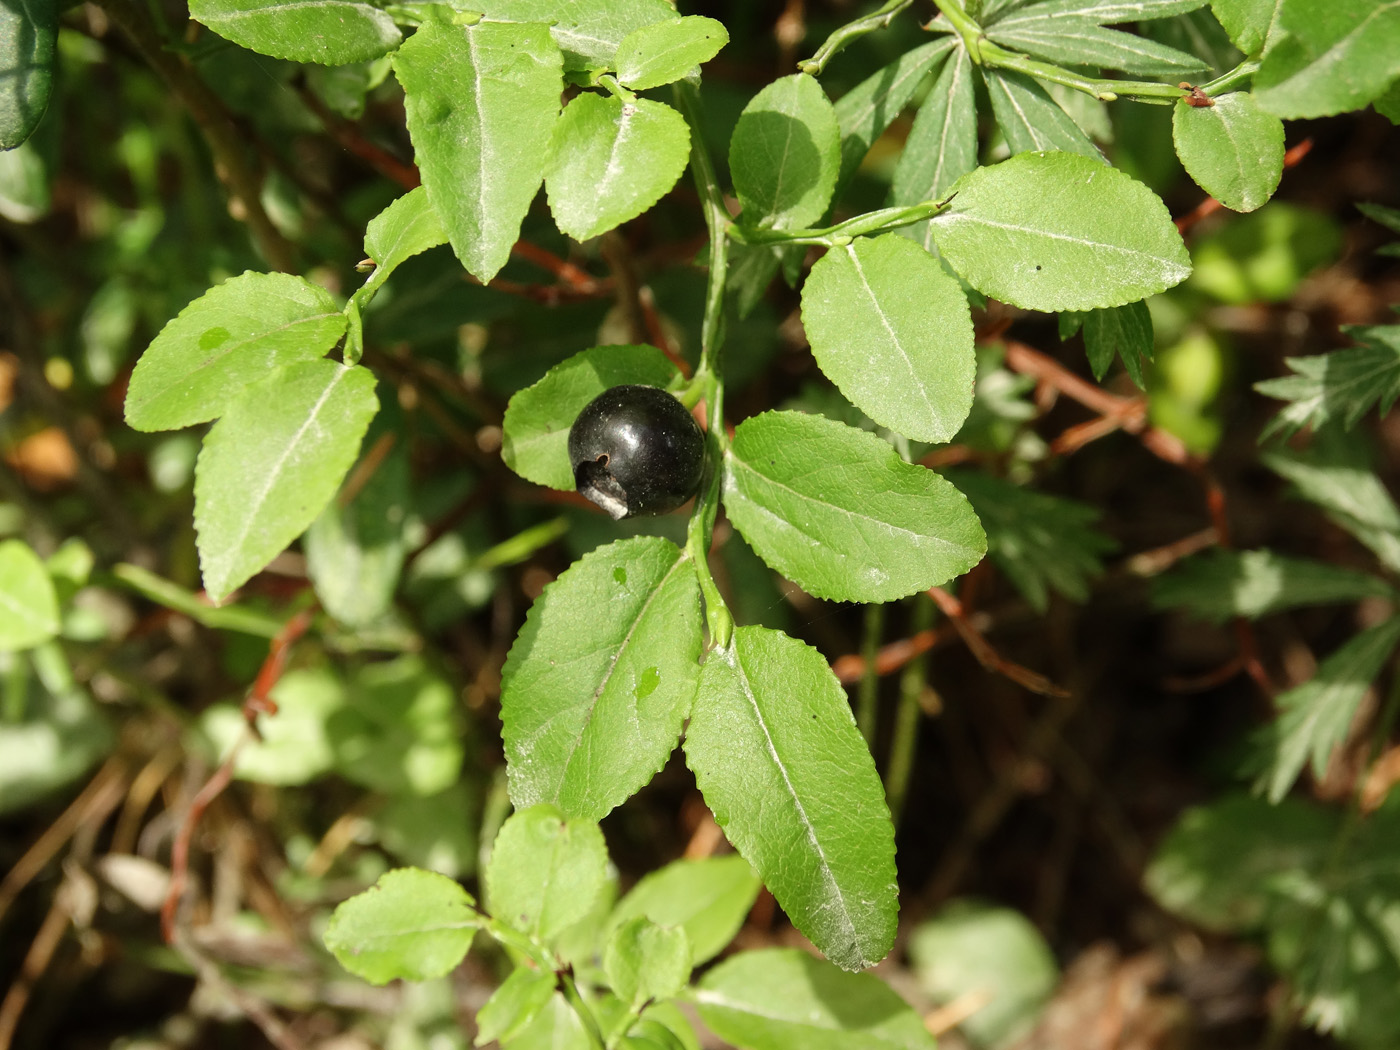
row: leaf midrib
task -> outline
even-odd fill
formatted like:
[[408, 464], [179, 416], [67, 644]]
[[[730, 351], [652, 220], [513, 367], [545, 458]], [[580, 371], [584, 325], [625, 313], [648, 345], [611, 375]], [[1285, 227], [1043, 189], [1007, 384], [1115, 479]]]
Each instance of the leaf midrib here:
[[839, 905], [839, 913], [843, 921], [844, 930], [864, 961], [866, 953], [843, 892], [800, 797], [778, 752], [750, 682], [748, 672], [738, 654], [737, 638], [721, 657], [736, 673], [745, 697], [751, 706], [753, 715], [762, 733], [770, 758], [780, 775], [804, 830], [820, 862], [819, 867], [823, 880], [829, 887]]

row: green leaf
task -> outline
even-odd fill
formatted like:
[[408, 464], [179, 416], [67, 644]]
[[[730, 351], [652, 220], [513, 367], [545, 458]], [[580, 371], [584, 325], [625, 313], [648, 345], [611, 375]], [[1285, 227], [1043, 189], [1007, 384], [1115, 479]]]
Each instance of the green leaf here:
[[486, 897], [495, 918], [546, 944], [588, 914], [607, 877], [608, 858], [604, 841], [598, 826], [586, 820], [566, 818], [554, 805], [540, 804], [515, 812], [503, 825], [495, 841], [485, 872]]
[[1089, 309], [1128, 304], [1180, 283], [1190, 273], [1190, 258], [1161, 198], [1123, 173], [1083, 157], [1062, 153], [1029, 153], [971, 173], [956, 183], [952, 205], [931, 221], [934, 239], [945, 260], [976, 289], [1016, 306], [1040, 310]]
[[1197, 289], [1224, 302], [1240, 305], [1262, 302], [1282, 302], [1292, 297], [1304, 278], [1315, 269], [1340, 257], [1343, 242], [1341, 227], [1328, 215], [1275, 199], [1270, 207], [1236, 217], [1197, 239], [1192, 246], [1193, 271], [1189, 283]]
[[609, 929], [637, 916], [644, 916], [661, 926], [673, 926], [685, 929], [691, 945], [694, 965], [699, 965], [714, 957], [729, 944], [742, 925], [762, 884], [742, 855], [732, 854], [726, 856], [676, 861], [643, 877], [617, 905], [608, 921]]
[[1095, 18], [1054, 14], [1038, 19], [1023, 18], [992, 25], [987, 30], [988, 37], [995, 42], [1036, 57], [1067, 65], [1107, 68], [1149, 76], [1176, 75], [1205, 69], [1205, 64], [1192, 55], [1141, 36], [1099, 26]]
[[1281, 178], [1284, 152], [1283, 122], [1258, 108], [1251, 93], [1236, 92], [1216, 97], [1212, 106], [1192, 106], [1180, 101], [1174, 106], [1173, 135], [1176, 151], [1184, 167], [1200, 187], [1227, 207], [1240, 212], [1252, 211], [1271, 198]]
[[523, 22], [549, 23], [554, 40], [562, 50], [566, 69], [573, 71], [615, 68], [615, 57], [623, 41], [636, 30], [665, 21], [679, 18], [673, 6], [665, 0], [482, 0], [479, 5], [490, 19]]
[[407, 125], [428, 196], [462, 265], [481, 282], [489, 282], [506, 262], [525, 215], [544, 176], [552, 129], [559, 112], [563, 60], [545, 25], [483, 22], [467, 28], [434, 21], [423, 24], [394, 55], [394, 69], [405, 91]]
[[391, 661], [366, 664], [353, 674], [347, 694], [347, 708], [328, 727], [335, 751], [337, 770], [349, 780], [385, 794], [427, 797], [448, 789], [460, 779], [464, 751], [462, 721], [453, 686], [427, 666], [419, 655], [407, 655]]
[[411, 257], [429, 249], [448, 242], [447, 233], [428, 199], [426, 188], [419, 186], [398, 198], [368, 223], [364, 244], [368, 257], [375, 262], [375, 268], [363, 286], [351, 298], [360, 306], [365, 305], [399, 265]]
[[[330, 771], [336, 762], [329, 730], [336, 720], [344, 717], [347, 699], [345, 686], [337, 674], [325, 668], [302, 668], [285, 673], [270, 694], [278, 706], [277, 716], [259, 720], [260, 739], [244, 742], [235, 759], [234, 773], [239, 779], [284, 786], [305, 784]], [[211, 706], [200, 717], [199, 728], [213, 745], [219, 760], [223, 761], [243, 737], [247, 726], [239, 705], [231, 702]]]
[[13, 149], [23, 143], [31, 134], [46, 111], [51, 93], [58, 24], [59, 6], [55, 0], [9, 0], [0, 6], [0, 151]]
[[584, 91], [569, 103], [553, 130], [545, 182], [550, 207], [560, 231], [580, 242], [601, 234], [648, 210], [673, 186], [686, 167], [689, 154], [689, 129], [682, 115], [663, 103], [641, 99], [625, 103], [619, 98]]
[[392, 979], [425, 980], [446, 975], [462, 961], [481, 922], [473, 907], [475, 901], [456, 882], [441, 875], [407, 867], [386, 872], [372, 888], [338, 905], [322, 939], [344, 968], [370, 982], [381, 986]]
[[[47, 162], [34, 143], [27, 140], [12, 149], [0, 149], [0, 216], [21, 224], [34, 223], [50, 212], [52, 197]], [[125, 291], [125, 285], [115, 278], [111, 287]], [[104, 299], [94, 298], [94, 306], [104, 303]]]
[[959, 1029], [978, 1046], [999, 1047], [1010, 1045], [1027, 1033], [1055, 990], [1060, 975], [1054, 957], [1041, 934], [1027, 918], [1011, 909], [964, 900], [953, 902], [913, 930], [909, 942], [910, 959], [921, 988], [938, 1003], [945, 1004], [976, 995], [981, 1006], [973, 1015], [959, 1022]]
[[1163, 906], [1190, 920], [1215, 929], [1246, 932], [1260, 930], [1266, 935], [1269, 960], [1290, 982], [1304, 1020], [1359, 1047], [1382, 1050], [1400, 1043], [1400, 1018], [1389, 990], [1400, 983], [1400, 863], [1400, 818], [1393, 807], [1384, 807], [1344, 833], [1340, 825], [1342, 813], [1288, 799], [1275, 806], [1261, 799], [1231, 797], [1187, 813], [1161, 847], [1146, 876], [1147, 887]]
[[931, 41], [905, 53], [846, 93], [834, 105], [841, 136], [841, 161], [838, 187], [846, 185], [876, 140], [913, 98], [927, 74], [936, 68], [956, 45], [955, 37], [948, 36]]
[[729, 41], [728, 33], [721, 22], [701, 16], [685, 16], [678, 19], [658, 22], [633, 31], [619, 45], [616, 57], [617, 80], [632, 90], [643, 90], [671, 83], [687, 76], [697, 67], [713, 58]]
[[288, 365], [247, 388], [206, 436], [196, 469], [194, 521], [205, 589], [216, 602], [221, 601], [279, 554], [313, 522], [334, 494], [356, 456], [362, 436], [379, 407], [370, 371], [323, 360]]
[[1082, 325], [1087, 358], [1096, 378], [1102, 381], [1115, 357], [1120, 355], [1131, 378], [1139, 388], [1144, 388], [1143, 361], [1153, 359], [1154, 335], [1150, 313], [1145, 302], [1140, 301], [1122, 306], [1091, 311], [1085, 314], [1061, 314], [1061, 339], [1066, 338]]
[[1347, 326], [1342, 330], [1362, 343], [1359, 347], [1337, 350], [1315, 356], [1286, 358], [1286, 364], [1297, 374], [1256, 383], [1254, 389], [1263, 395], [1291, 402], [1274, 417], [1261, 435], [1261, 441], [1279, 432], [1288, 437], [1305, 425], [1317, 429], [1336, 419], [1346, 427], [1352, 427], [1371, 407], [1379, 402], [1379, 414], [1386, 415], [1400, 395], [1400, 325], [1367, 327]]
[[1262, 53], [1277, 35], [1279, 15], [1284, 0], [1211, 0], [1212, 12], [1225, 30], [1231, 42], [1244, 54], [1251, 55]]
[[496, 1040], [507, 1044], [538, 1016], [547, 1007], [554, 995], [557, 977], [553, 973], [518, 965], [479, 1011], [476, 1019], [478, 1031], [473, 1045], [480, 1046]]
[[382, 618], [390, 609], [406, 553], [404, 529], [409, 500], [409, 462], [402, 446], [391, 449], [347, 505], [340, 502], [344, 494], [329, 503], [307, 531], [303, 541], [307, 571], [322, 607], [335, 619], [350, 627], [365, 627]]
[[1088, 137], [1037, 81], [1023, 74], [984, 68], [983, 76], [996, 120], [1005, 137], [1009, 150], [1014, 154], [1040, 150], [1059, 151], [1078, 154], [1103, 163], [1103, 155]]
[[1100, 556], [1117, 548], [1115, 542], [1093, 527], [1100, 513], [1086, 504], [1012, 484], [983, 471], [949, 471], [946, 476], [968, 499], [987, 533], [987, 552], [1036, 611], [1045, 612], [1051, 588], [1078, 603], [1088, 599], [1088, 580], [1104, 572]]
[[732, 843], [754, 867], [793, 922], [832, 962], [850, 971], [872, 966], [886, 955], [894, 940], [897, 908], [893, 832], [880, 780], [843, 691], [820, 652], [779, 632], [757, 627], [738, 627], [730, 647], [709, 652], [683, 748], [707, 804]]
[[384, 806], [376, 810], [371, 818], [374, 838], [389, 854], [407, 863], [453, 877], [465, 876], [476, 869], [479, 851], [478, 830], [480, 823], [478, 789], [468, 780], [460, 780], [449, 789], [432, 796], [400, 795], [387, 800]]
[[[58, 641], [51, 639], [20, 655], [9, 654], [4, 663], [4, 718], [0, 720], [0, 814], [9, 814], [25, 808], [79, 779], [112, 750], [117, 738], [102, 707], [74, 682], [67, 656]], [[9, 560], [0, 544], [0, 565]]]
[[1312, 679], [1276, 697], [1277, 719], [1260, 734], [1261, 774], [1255, 785], [1274, 803], [1285, 797], [1309, 759], [1314, 776], [1322, 778], [1335, 748], [1344, 743], [1365, 693], [1400, 640], [1400, 617], [1392, 617], [1357, 634], [1320, 663]]
[[845, 973], [797, 949], [773, 948], [739, 953], [706, 974], [693, 996], [702, 1021], [722, 1039], [744, 1050], [849, 1050], [933, 1050], [934, 1042], [919, 1016], [888, 985], [873, 975]]
[[371, 4], [342, 0], [190, 0], [190, 17], [227, 39], [260, 54], [291, 61], [341, 65], [367, 60], [386, 54], [400, 44], [402, 37], [391, 15]]
[[529, 1024], [514, 1038], [509, 1042], [508, 1050], [596, 1050], [597, 1044], [590, 1036], [578, 1014], [561, 993], [556, 992]]
[[1355, 207], [1365, 215], [1395, 233], [1400, 235], [1400, 209], [1392, 208], [1368, 202], [1357, 202]]
[[971, 408], [975, 369], [974, 334], [967, 300], [960, 287], [926, 251], [905, 238], [891, 234], [834, 247], [814, 265], [802, 289], [802, 321], [818, 365], [848, 399], [878, 423], [919, 441], [944, 442], [953, 439]]
[[728, 161], [734, 185], [742, 209], [741, 220], [746, 226], [787, 230], [808, 227], [823, 216], [831, 200], [840, 167], [840, 131], [835, 111], [815, 79], [805, 74], [796, 74], [776, 80], [758, 93], [743, 110], [731, 138]]
[[[890, 195], [891, 205], [910, 205], [930, 200], [941, 201], [957, 180], [977, 167], [977, 119], [974, 81], [971, 62], [964, 47], [958, 46], [954, 50], [919, 109], [895, 168]], [[927, 250], [934, 249], [928, 222], [917, 225], [914, 240]]]
[[1087, 18], [1099, 24], [1104, 24], [1161, 19], [1189, 12], [1204, 6], [1207, 0], [1048, 0], [1048, 2], [1026, 4], [1002, 16], [987, 19], [987, 24], [1003, 26], [1022, 21], [1037, 21], [1057, 17]]
[[1372, 550], [1386, 567], [1400, 573], [1400, 511], [1378, 476], [1363, 463], [1344, 455], [1334, 456], [1325, 449], [1305, 453], [1279, 452], [1260, 456], [1265, 465], [1294, 484], [1301, 497], [1321, 507], [1328, 517]]
[[140, 358], [132, 374], [124, 403], [127, 424], [140, 431], [176, 429], [218, 418], [252, 384], [280, 366], [322, 358], [345, 333], [346, 319], [331, 293], [295, 275], [246, 272], [209, 290], [168, 322]]
[[1372, 105], [1377, 112], [1388, 119], [1393, 125], [1400, 125], [1400, 78], [1396, 79], [1386, 91], [1372, 100]]
[[1269, 49], [1254, 80], [1254, 94], [1260, 108], [1283, 118], [1296, 119], [1326, 116], [1361, 108], [1384, 93], [1400, 74], [1400, 0], [1283, 0], [1278, 19], [1284, 35]]
[[30, 648], [54, 637], [60, 629], [58, 598], [53, 581], [43, 563], [32, 549], [20, 539], [0, 540], [0, 651], [12, 651]]
[[567, 450], [567, 435], [578, 412], [602, 392], [616, 385], [637, 384], [668, 388], [680, 378], [680, 373], [659, 349], [649, 346], [614, 345], [587, 349], [554, 366], [538, 383], [517, 392], [510, 400], [504, 418], [503, 459], [512, 470], [528, 480], [553, 488], [573, 491], [575, 485]]
[[699, 589], [694, 566], [678, 547], [659, 537], [635, 537], [596, 550], [576, 562], [537, 598], [508, 656], [502, 675], [502, 720], [511, 800], [519, 807], [550, 801], [571, 816], [599, 819], [649, 781], [674, 748], [695, 692], [702, 639]]
[[795, 412], [768, 412], [740, 423], [726, 459], [723, 487], [726, 512], [744, 537], [765, 562], [815, 596], [844, 601], [884, 602], [938, 585], [970, 569], [985, 553], [985, 536], [964, 496], [933, 471], [903, 462], [888, 443], [873, 435], [823, 418]]
[[635, 1009], [649, 1001], [668, 999], [686, 987], [693, 964], [689, 939], [683, 926], [661, 926], [642, 915], [614, 927], [605, 948], [602, 964], [609, 983], [615, 994]]
[[1357, 600], [1367, 597], [1395, 597], [1392, 588], [1379, 578], [1321, 562], [1287, 557], [1267, 550], [1241, 552], [1216, 549], [1185, 560], [1153, 583], [1153, 604], [1160, 608], [1182, 607], [1195, 616], [1218, 624], [1235, 617], [1256, 619], [1288, 608]]

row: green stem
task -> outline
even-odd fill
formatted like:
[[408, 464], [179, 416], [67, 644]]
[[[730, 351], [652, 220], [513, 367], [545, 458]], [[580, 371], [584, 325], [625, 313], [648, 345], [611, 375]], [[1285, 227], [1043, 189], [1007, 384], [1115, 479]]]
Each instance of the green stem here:
[[[920, 700], [926, 685], [927, 657], [922, 655], [910, 661], [901, 673], [899, 705], [896, 716], [890, 759], [886, 774], [886, 794], [894, 826], [898, 830], [916, 754], [918, 733], [922, 711]], [[931, 628], [934, 620], [935, 606], [926, 593], [914, 596], [910, 632], [911, 637]]]
[[869, 748], [874, 749], [877, 716], [879, 679], [876, 663], [884, 625], [884, 605], [876, 603], [865, 606], [864, 621], [864, 636], [862, 646], [863, 670], [857, 693], [856, 718], [857, 724]]
[[1243, 84], [1250, 81], [1260, 68], [1261, 62], [1256, 59], [1248, 59], [1243, 61], [1233, 69], [1205, 84], [1199, 86], [1199, 90], [1205, 95], [1213, 97], [1233, 91]]
[[583, 998], [571, 973], [565, 972], [558, 975], [566, 998], [583, 1024], [589, 1038], [590, 1046], [597, 1050], [606, 1050], [606, 1042], [600, 1027], [591, 1009]]
[[735, 241], [748, 245], [781, 244], [801, 244], [837, 247], [847, 244], [856, 237], [886, 232], [931, 218], [944, 209], [951, 200], [951, 196], [941, 201], [926, 201], [911, 205], [886, 208], [866, 213], [827, 228], [790, 230], [754, 229], [732, 224], [728, 227], [728, 235]]
[[988, 67], [1007, 69], [1086, 93], [1101, 101], [1111, 101], [1122, 98], [1159, 103], [1173, 102], [1183, 97], [1184, 92], [1174, 85], [1152, 82], [1102, 79], [1081, 76], [1055, 64], [1037, 60], [1001, 47], [987, 40], [981, 26], [969, 16], [958, 0], [935, 0], [936, 6], [961, 37], [973, 62]]
[[727, 274], [729, 217], [715, 169], [703, 139], [699, 97], [694, 85], [682, 81], [675, 86], [675, 99], [691, 130], [691, 168], [702, 206], [709, 236], [709, 260], [700, 359], [691, 384], [691, 393], [698, 390], [706, 402], [707, 440], [706, 472], [688, 525], [686, 550], [694, 562], [705, 606], [710, 643], [725, 649], [730, 645], [734, 624], [709, 567], [708, 556], [719, 499], [723, 459], [728, 443], [723, 414], [722, 346], [724, 337], [724, 293]]
[[810, 58], [798, 64], [800, 71], [808, 75], [817, 76], [823, 72], [827, 62], [852, 41], [871, 32], [886, 28], [896, 15], [911, 5], [912, 0], [888, 0], [880, 8], [869, 14], [845, 24], [830, 34], [815, 54]]

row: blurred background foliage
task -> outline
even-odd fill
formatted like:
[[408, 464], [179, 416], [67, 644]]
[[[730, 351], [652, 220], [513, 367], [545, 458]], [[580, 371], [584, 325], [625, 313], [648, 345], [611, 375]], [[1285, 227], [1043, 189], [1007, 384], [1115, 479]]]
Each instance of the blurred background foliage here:
[[[703, 305], [701, 216], [688, 181], [627, 228], [581, 248], [562, 238], [541, 208], [525, 222], [524, 239], [591, 274], [592, 286], [571, 285], [518, 255], [491, 289], [472, 284], [445, 246], [401, 266], [366, 315], [366, 343], [385, 409], [363, 444], [373, 463], [302, 540], [221, 610], [201, 601], [191, 521], [196, 435], [137, 434], [121, 422], [125, 383], [136, 357], [166, 321], [213, 283], [266, 264], [228, 204], [198, 126], [102, 8], [90, 2], [62, 13], [55, 94], [34, 138], [0, 157], [0, 538], [23, 539], [53, 581], [59, 637], [0, 655], [0, 979], [0, 1047], [258, 1047], [468, 1046], [471, 1017], [504, 971], [488, 956], [425, 986], [370, 989], [344, 974], [318, 945], [330, 908], [394, 864], [417, 864], [469, 881], [507, 811], [496, 709], [500, 664], [532, 598], [574, 558], [630, 529], [680, 535], [683, 518], [615, 525], [586, 505], [523, 483], [500, 464], [500, 418], [509, 395], [585, 345], [647, 341], [651, 322], [693, 359]], [[1340, 326], [1385, 324], [1400, 292], [1392, 235], [1354, 203], [1400, 206], [1400, 131], [1372, 111], [1289, 126], [1289, 146], [1311, 141], [1271, 204], [1247, 216], [1218, 211], [1188, 225], [1193, 277], [1149, 303], [1156, 341], [1143, 396], [1117, 365], [1103, 382], [1124, 418], [1104, 428], [1037, 360], [1088, 376], [1080, 334], [1062, 341], [1055, 318], [986, 306], [975, 413], [953, 447], [911, 450], [952, 468], [989, 527], [993, 556], [958, 592], [965, 615], [954, 623], [923, 598], [876, 612], [816, 600], [782, 584], [721, 521], [716, 566], [740, 622], [777, 626], [815, 644], [881, 713], [876, 760], [886, 769], [896, 738], [916, 742], [898, 829], [904, 945], [881, 970], [955, 1047], [1320, 1047], [1340, 1025], [1359, 1046], [1397, 1045], [1396, 959], [1365, 928], [1394, 921], [1400, 853], [1374, 824], [1364, 834], [1374, 873], [1341, 884], [1323, 861], [1340, 817], [1316, 804], [1354, 797], [1363, 770], [1400, 766], [1382, 737], [1380, 763], [1365, 765], [1380, 698], [1363, 680], [1335, 750], [1282, 808], [1246, 798], [1251, 742], [1272, 717], [1269, 694], [1306, 682], [1322, 657], [1391, 611], [1389, 585], [1348, 604], [1264, 611], [1248, 631], [1149, 595], [1149, 581], [1190, 553], [1227, 541], [1380, 575], [1395, 572], [1261, 461], [1257, 439], [1278, 407], [1252, 386], [1288, 374], [1285, 359], [1350, 345]], [[403, 190], [391, 177], [410, 157], [399, 92], [383, 61], [316, 70], [251, 54], [188, 22], [184, 7], [155, 0], [148, 10], [161, 35], [226, 106], [263, 175], [262, 203], [311, 279], [342, 295], [355, 286], [365, 223]], [[732, 44], [705, 70], [706, 132], [716, 158], [749, 97], [858, 10], [846, 0], [686, 4], [727, 24]], [[813, 365], [791, 289], [780, 280], [728, 334], [731, 419], [784, 404], [860, 422]], [[319, 607], [270, 695], [280, 709], [235, 762], [237, 783], [205, 811], [192, 847], [193, 896], [178, 949], [162, 944], [156, 914], [169, 889], [172, 847], [195, 794], [243, 728], [240, 706], [290, 613]], [[722, 842], [682, 764], [677, 762], [603, 824], [623, 888], [668, 859], [712, 853]], [[1169, 108], [1082, 102], [1110, 158], [1187, 217], [1202, 201], [1172, 152]], [[833, 99], [924, 38], [912, 17], [844, 51], [822, 79]], [[1375, 414], [1333, 442], [1393, 489], [1400, 428]], [[841, 206], [851, 214], [884, 205], [908, 114], [877, 142]], [[1206, 8], [1150, 30], [1227, 68], [1238, 58]], [[740, 947], [796, 941], [766, 896], [740, 932]], [[1350, 950], [1317, 956], [1318, 900]], [[1187, 452], [1172, 462], [1149, 447], [1144, 419]], [[381, 581], [362, 593], [309, 588], [317, 577]], [[0, 544], [4, 571], [29, 571], [21, 556]], [[1279, 975], [1320, 991], [1301, 1005]], [[989, 125], [982, 159], [1006, 154]], [[1225, 801], [1178, 826], [1188, 805]], [[861, 675], [884, 652], [890, 673]]]

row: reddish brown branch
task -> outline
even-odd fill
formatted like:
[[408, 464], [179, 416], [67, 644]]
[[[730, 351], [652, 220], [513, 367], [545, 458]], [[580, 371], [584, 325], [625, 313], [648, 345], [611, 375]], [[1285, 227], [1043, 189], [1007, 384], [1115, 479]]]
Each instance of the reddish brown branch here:
[[1003, 658], [969, 621], [959, 600], [941, 588], [933, 587], [927, 592], [957, 631], [968, 648], [986, 670], [1003, 676], [1038, 694], [1053, 697], [1067, 697], [1069, 693], [1042, 674]]
[[205, 811], [231, 781], [238, 753], [248, 740], [257, 738], [255, 719], [259, 713], [275, 714], [277, 709], [269, 694], [284, 672], [291, 646], [304, 635], [312, 620], [313, 610], [303, 609], [291, 617], [271, 641], [268, 654], [254, 681], [243, 707], [247, 730], [209, 780], [194, 797], [172, 845], [170, 888], [161, 910], [162, 935], [167, 944], [175, 944], [177, 911], [188, 880], [189, 847], [195, 830]]

